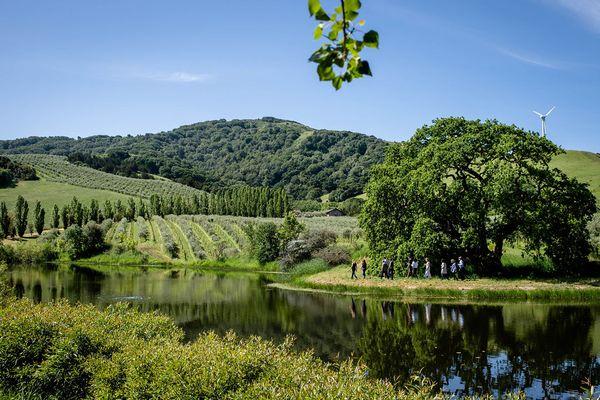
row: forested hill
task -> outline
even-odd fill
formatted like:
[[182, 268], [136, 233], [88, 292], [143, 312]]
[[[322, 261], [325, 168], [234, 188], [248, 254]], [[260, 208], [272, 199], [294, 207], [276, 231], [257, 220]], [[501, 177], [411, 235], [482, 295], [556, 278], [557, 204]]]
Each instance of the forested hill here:
[[313, 129], [295, 122], [266, 117], [258, 120], [225, 120], [209, 121], [180, 127], [171, 131], [137, 136], [94, 136], [78, 139], [63, 137], [32, 137], [14, 140], [0, 141], [0, 153], [27, 153], [50, 154], [69, 156], [72, 161], [81, 162], [103, 171], [132, 176], [155, 174], [208, 191], [239, 184], [254, 186], [285, 187], [296, 198], [315, 198], [331, 192], [330, 200], [342, 200], [361, 193], [367, 180], [370, 166], [383, 159], [386, 142], [377, 138], [357, 133]]

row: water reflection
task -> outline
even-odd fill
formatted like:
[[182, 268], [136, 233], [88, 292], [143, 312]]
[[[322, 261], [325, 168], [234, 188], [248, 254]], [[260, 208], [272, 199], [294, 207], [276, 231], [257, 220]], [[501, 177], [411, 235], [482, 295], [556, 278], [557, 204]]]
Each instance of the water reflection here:
[[600, 306], [566, 306], [523, 304], [485, 305], [435, 304], [415, 304], [275, 290], [268, 287], [268, 276], [252, 274], [154, 270], [117, 270], [103, 273], [86, 267], [63, 270], [21, 269], [9, 272], [9, 280], [17, 296], [44, 302], [65, 298], [73, 302], [93, 303], [102, 308], [119, 301], [128, 301], [145, 311], [157, 310], [171, 316], [185, 330], [188, 340], [207, 329], [222, 333], [232, 330], [241, 335], [258, 335], [279, 341], [289, 334], [296, 336], [296, 346], [301, 349], [312, 348], [318, 356], [330, 360], [361, 356], [373, 376], [384, 377], [401, 384], [412, 374], [420, 371], [440, 383], [445, 391], [457, 394], [497, 393], [524, 388], [531, 398], [549, 398], [562, 397], [580, 388], [582, 380], [588, 378], [595, 384], [600, 383]]

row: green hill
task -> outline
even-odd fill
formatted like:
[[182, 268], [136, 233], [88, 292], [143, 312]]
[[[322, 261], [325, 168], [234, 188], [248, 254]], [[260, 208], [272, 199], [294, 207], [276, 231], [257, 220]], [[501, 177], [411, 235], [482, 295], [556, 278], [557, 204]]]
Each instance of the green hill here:
[[79, 139], [63, 137], [34, 137], [0, 142], [0, 152], [10, 154], [46, 154], [68, 156], [72, 159], [105, 171], [128, 176], [137, 176], [141, 174], [158, 175], [208, 191], [243, 184], [252, 186], [285, 187], [290, 194], [298, 199], [307, 198], [316, 199], [325, 194], [330, 194], [330, 199], [336, 201], [345, 199], [361, 193], [368, 179], [369, 167], [383, 158], [386, 141], [357, 133], [314, 129], [295, 122], [271, 118], [263, 118], [256, 120], [209, 121], [180, 127], [171, 131], [137, 136], [95, 136]]
[[582, 182], [588, 183], [591, 191], [593, 192], [597, 199], [600, 199], [600, 155], [590, 152], [569, 150], [564, 154], [560, 155], [553, 160], [551, 165], [565, 172], [569, 177], [573, 177]]

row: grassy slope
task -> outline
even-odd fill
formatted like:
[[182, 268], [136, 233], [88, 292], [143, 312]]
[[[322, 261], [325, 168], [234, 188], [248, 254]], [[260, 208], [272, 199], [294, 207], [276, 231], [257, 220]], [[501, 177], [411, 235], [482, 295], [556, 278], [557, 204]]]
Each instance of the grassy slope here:
[[594, 153], [570, 150], [554, 159], [551, 164], [552, 166], [560, 169], [568, 175], [568, 176], [576, 178], [580, 181], [590, 184], [590, 190], [593, 192], [597, 199], [600, 199], [600, 156]]
[[46, 223], [50, 221], [53, 206], [56, 204], [60, 207], [70, 202], [74, 196], [87, 205], [92, 199], [96, 199], [102, 205], [105, 200], [116, 201], [118, 198], [125, 202], [130, 196], [106, 190], [92, 189], [62, 183], [52, 182], [43, 179], [36, 181], [23, 181], [18, 183], [16, 187], [0, 189], [0, 201], [6, 202], [8, 208], [12, 211], [18, 195], [22, 195], [30, 204], [30, 210], [33, 210], [35, 201], [40, 200], [46, 211]]

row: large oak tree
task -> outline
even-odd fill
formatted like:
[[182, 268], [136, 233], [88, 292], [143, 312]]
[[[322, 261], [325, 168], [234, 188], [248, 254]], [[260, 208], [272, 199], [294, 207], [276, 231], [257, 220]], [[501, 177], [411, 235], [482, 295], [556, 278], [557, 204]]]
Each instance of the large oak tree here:
[[361, 221], [374, 256], [380, 257], [394, 254], [403, 258], [412, 253], [417, 257], [446, 258], [466, 255], [484, 272], [490, 272], [500, 267], [500, 260], [506, 243], [519, 239], [527, 252], [536, 256], [547, 256], [557, 268], [571, 268], [587, 259], [590, 249], [586, 225], [596, 210], [596, 200], [585, 184], [569, 178], [561, 171], [550, 166], [551, 159], [563, 151], [545, 137], [494, 121], [470, 121], [463, 118], [445, 118], [436, 120], [432, 125], [421, 127], [409, 141], [389, 146], [384, 163], [373, 168], [370, 182], [366, 187], [367, 197]]

